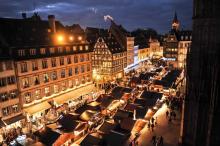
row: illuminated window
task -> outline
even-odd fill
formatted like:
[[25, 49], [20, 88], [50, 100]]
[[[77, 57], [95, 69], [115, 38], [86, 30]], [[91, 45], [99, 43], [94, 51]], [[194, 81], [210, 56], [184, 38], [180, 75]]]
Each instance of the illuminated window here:
[[51, 65], [52, 67], [56, 67], [56, 58], [52, 58], [51, 61]]
[[30, 55], [36, 55], [36, 49], [30, 49]]
[[45, 48], [41, 48], [40, 50], [40, 54], [46, 54], [46, 49]]
[[83, 49], [83, 46], [80, 46], [80, 51], [84, 50]]
[[44, 69], [48, 68], [47, 60], [42, 60], [42, 68]]
[[87, 51], [89, 49], [88, 45], [86, 45], [85, 48]]
[[71, 56], [68, 56], [67, 59], [67, 63], [70, 64], [71, 64]]
[[21, 69], [21, 73], [27, 72], [27, 64], [28, 63], [24, 62], [20, 64]]
[[53, 54], [55, 53], [55, 48], [50, 48], [50, 53]]
[[40, 89], [39, 89], [35, 91], [35, 95], [36, 99], [40, 99], [41, 98], [40, 93]]
[[30, 103], [31, 101], [31, 94], [32, 93], [28, 92], [24, 94], [24, 97], [25, 103]]
[[78, 63], [78, 56], [76, 54], [74, 57], [74, 63]]
[[32, 64], [32, 71], [38, 70], [38, 62], [37, 61], [33, 61]]
[[44, 78], [44, 83], [49, 82], [49, 76], [46, 72], [43, 76]]
[[19, 50], [18, 51], [18, 55], [21, 56], [25, 56], [25, 50], [23, 49]]
[[60, 60], [60, 65], [64, 65], [64, 57], [61, 57]]
[[61, 71], [61, 78], [65, 78], [65, 70], [63, 68]]

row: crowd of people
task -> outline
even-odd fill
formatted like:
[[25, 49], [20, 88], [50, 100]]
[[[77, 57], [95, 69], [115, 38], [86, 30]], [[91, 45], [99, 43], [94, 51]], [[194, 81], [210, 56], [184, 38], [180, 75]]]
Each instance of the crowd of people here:
[[163, 146], [164, 142], [163, 143], [164, 139], [163, 141], [163, 136], [156, 137], [158, 136], [154, 135], [152, 136], [152, 140], [151, 140], [153, 144], [153, 146]]

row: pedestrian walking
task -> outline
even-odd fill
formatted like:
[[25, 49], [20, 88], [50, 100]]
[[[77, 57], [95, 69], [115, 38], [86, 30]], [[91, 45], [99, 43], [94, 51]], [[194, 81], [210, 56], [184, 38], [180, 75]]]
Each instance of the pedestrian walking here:
[[166, 114], [166, 118], [170, 117], [169, 116], [169, 111], [167, 109]]
[[152, 116], [151, 121], [153, 124], [155, 120]]
[[163, 138], [164, 137], [160, 136], [159, 143], [160, 146], [163, 146]]
[[154, 146], [156, 143], [156, 136], [155, 134], [152, 138], [152, 142]]
[[152, 122], [151, 127], [152, 131], [154, 131], [154, 124]]

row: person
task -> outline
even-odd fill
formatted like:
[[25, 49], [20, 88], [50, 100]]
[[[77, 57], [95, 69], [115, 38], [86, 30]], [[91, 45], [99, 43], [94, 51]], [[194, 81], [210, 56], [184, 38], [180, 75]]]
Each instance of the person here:
[[166, 118], [170, 117], [169, 116], [169, 111], [167, 109], [166, 114]]
[[159, 140], [159, 145], [162, 146], [163, 146], [163, 137], [161, 136]]
[[152, 132], [154, 129], [154, 123], [151, 124]]
[[155, 120], [152, 116], [151, 122], [154, 123]]
[[156, 136], [155, 134], [152, 138], [152, 142], [154, 146], [156, 143]]

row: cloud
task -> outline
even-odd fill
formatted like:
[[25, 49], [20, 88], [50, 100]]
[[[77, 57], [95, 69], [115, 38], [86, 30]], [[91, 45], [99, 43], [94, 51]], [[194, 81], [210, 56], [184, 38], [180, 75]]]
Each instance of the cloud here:
[[192, 20], [192, 0], [103, 0], [64, 0], [66, 1], [58, 0], [36, 0], [34, 4], [33, 1], [27, 0], [1, 0], [0, 11], [0, 17], [12, 17], [21, 18], [21, 12], [27, 12], [29, 16], [35, 11], [39, 12], [40, 15], [45, 19], [47, 19], [47, 15], [51, 14], [55, 15], [57, 19], [66, 24], [80, 23], [83, 26], [106, 27], [106, 23], [103, 19], [104, 15], [109, 15], [113, 17], [116, 22], [122, 24], [126, 28], [130, 30], [140, 27], [145, 28], [149, 27], [154, 28], [160, 32], [164, 33], [169, 31], [171, 26], [171, 22], [173, 18], [174, 12], [177, 11], [178, 17], [180, 19], [181, 25], [185, 28], [191, 28]]

